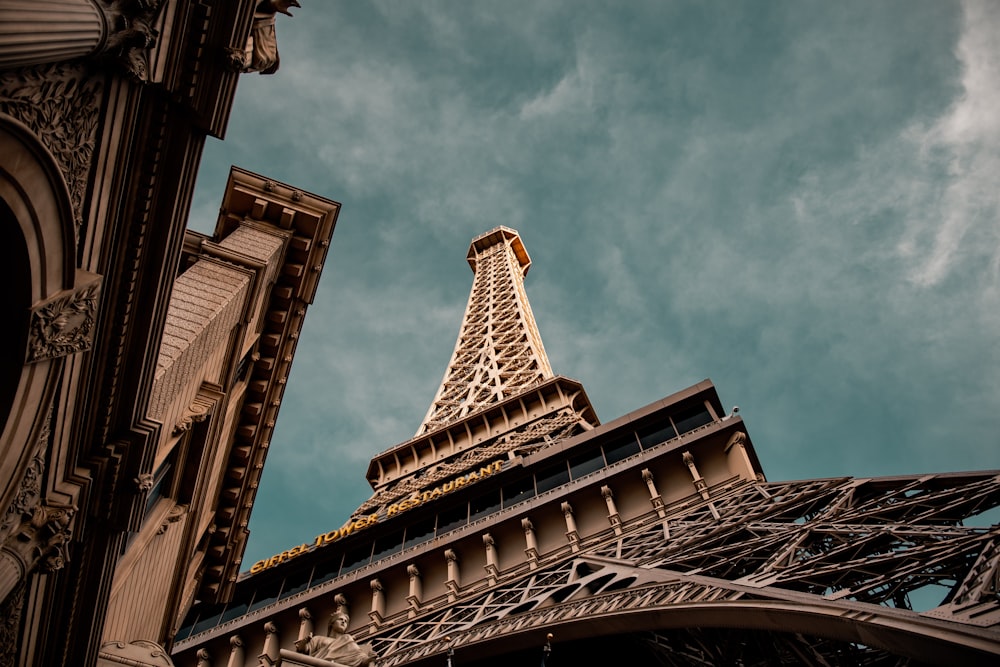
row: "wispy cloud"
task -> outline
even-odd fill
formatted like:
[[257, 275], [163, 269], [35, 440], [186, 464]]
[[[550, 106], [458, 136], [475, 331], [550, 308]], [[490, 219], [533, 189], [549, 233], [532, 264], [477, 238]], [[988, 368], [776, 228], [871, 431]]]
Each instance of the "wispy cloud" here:
[[988, 0], [968, 0], [962, 4], [964, 12], [963, 31], [955, 52], [962, 65], [962, 92], [945, 114], [927, 128], [912, 128], [908, 137], [919, 145], [921, 159], [927, 162], [944, 161], [947, 165], [947, 186], [923, 217], [913, 220], [906, 236], [900, 244], [900, 251], [915, 262], [911, 277], [919, 286], [937, 285], [952, 272], [956, 264], [982, 253], [996, 282], [1000, 265], [1000, 189], [996, 180], [1000, 171], [1000, 58], [1000, 7]]

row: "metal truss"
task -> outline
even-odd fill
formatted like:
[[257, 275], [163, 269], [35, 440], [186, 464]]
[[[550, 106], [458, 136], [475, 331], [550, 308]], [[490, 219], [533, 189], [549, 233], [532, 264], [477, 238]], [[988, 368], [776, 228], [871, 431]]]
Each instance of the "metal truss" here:
[[[553, 376], [523, 285], [524, 274], [527, 266], [514, 249], [515, 244], [523, 250], [520, 239], [513, 230], [499, 228], [474, 241], [470, 254], [475, 276], [456, 347], [437, 394], [417, 435], [432, 431], [504, 399]], [[476, 243], [484, 238], [493, 238], [494, 244], [483, 247]]]
[[492, 588], [462, 596], [455, 602], [371, 635], [382, 667], [424, 664], [452, 648], [472, 656], [513, 650], [549, 630], [561, 641], [584, 641], [603, 636], [640, 638], [663, 665], [740, 664], [890, 665], [919, 663], [996, 664], [1000, 661], [999, 526], [966, 526], [964, 521], [1000, 504], [1000, 474], [993, 472], [870, 479], [834, 479], [773, 483], [736, 482], [712, 492], [708, 501], [694, 500], [635, 520], [619, 536], [611, 532], [588, 541], [580, 552], [556, 557], [529, 574], [503, 578]]
[[450, 478], [478, 465], [492, 461], [513, 451], [523, 454], [532, 452], [584, 431], [586, 422], [582, 415], [569, 406], [551, 414], [504, 433], [450, 460], [435, 465], [421, 474], [404, 478], [373, 495], [354, 512], [354, 516], [374, 512], [411, 494]]

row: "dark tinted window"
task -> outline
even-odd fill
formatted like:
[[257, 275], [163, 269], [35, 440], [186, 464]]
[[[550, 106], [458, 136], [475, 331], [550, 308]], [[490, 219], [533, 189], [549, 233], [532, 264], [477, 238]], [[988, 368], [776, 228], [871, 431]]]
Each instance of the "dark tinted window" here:
[[340, 574], [345, 574], [369, 563], [371, 556], [371, 550], [372, 546], [369, 542], [369, 544], [357, 547], [347, 552], [344, 557], [344, 564]]
[[664, 417], [664, 421], [646, 425], [637, 430], [637, 434], [644, 449], [651, 447], [674, 438], [677, 434], [668, 419]]
[[449, 531], [466, 524], [468, 520], [468, 508], [466, 502], [454, 508], [441, 512], [438, 518], [438, 523], [437, 534], [441, 535]]
[[340, 568], [342, 557], [341, 553], [331, 551], [328, 559], [316, 566], [314, 575], [311, 586], [314, 586], [334, 578], [338, 575]]
[[247, 613], [249, 606], [246, 602], [240, 603], [232, 602], [227, 607], [220, 620], [220, 623], [224, 623], [228, 621], [242, 616]]
[[435, 517], [432, 516], [409, 525], [406, 529], [404, 548], [407, 548], [431, 539], [434, 535], [435, 527]]
[[499, 510], [501, 505], [499, 490], [495, 490], [473, 498], [470, 502], [470, 522], [478, 518]]
[[634, 434], [630, 433], [627, 435], [619, 438], [611, 442], [603, 444], [603, 448], [606, 460], [609, 465], [616, 462], [624, 459], [640, 451], [639, 445]]
[[502, 490], [503, 494], [503, 506], [508, 507], [533, 497], [535, 496], [534, 480], [532, 476], [527, 476], [512, 482], [504, 486]]
[[286, 579], [285, 584], [279, 597], [279, 599], [287, 598], [308, 588], [311, 573], [311, 569], [307, 569], [303, 572], [291, 575]]
[[712, 420], [711, 416], [707, 409], [704, 405], [697, 405], [678, 413], [673, 416], [674, 422], [679, 433], [685, 433], [698, 427], [711, 422]]
[[222, 612], [221, 607], [216, 611], [209, 611], [207, 610], [202, 612], [198, 621], [193, 628], [191, 634], [197, 634], [215, 627], [219, 622]]
[[397, 531], [388, 535], [380, 537], [375, 540], [373, 560], [379, 560], [402, 550], [403, 538], [403, 531]]
[[589, 451], [569, 458], [569, 464], [572, 478], [577, 479], [585, 475], [598, 470], [604, 467], [604, 461], [600, 447], [595, 447]]
[[569, 482], [569, 473], [565, 462], [560, 462], [556, 464], [540, 471], [536, 475], [536, 490], [540, 494]]
[[277, 601], [282, 581], [276, 583], [264, 585], [258, 588], [254, 596], [254, 599], [248, 610], [248, 613], [269, 605]]

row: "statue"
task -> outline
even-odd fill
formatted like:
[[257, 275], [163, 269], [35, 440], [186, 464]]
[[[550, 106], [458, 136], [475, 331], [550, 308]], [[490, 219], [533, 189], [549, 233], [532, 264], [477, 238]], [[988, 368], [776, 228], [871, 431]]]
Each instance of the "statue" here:
[[300, 7], [298, 0], [261, 0], [255, 9], [253, 23], [241, 64], [243, 72], [251, 72], [256, 71], [262, 74], [272, 74], [277, 71], [279, 64], [275, 26], [275, 19], [276, 13], [282, 13], [290, 17], [289, 7]]
[[352, 636], [346, 632], [349, 622], [349, 618], [345, 611], [338, 607], [331, 618], [328, 629], [328, 636], [314, 636], [311, 632], [308, 637], [295, 641], [295, 647], [296, 651], [331, 662], [334, 667], [369, 667], [377, 657], [370, 644], [358, 645]]

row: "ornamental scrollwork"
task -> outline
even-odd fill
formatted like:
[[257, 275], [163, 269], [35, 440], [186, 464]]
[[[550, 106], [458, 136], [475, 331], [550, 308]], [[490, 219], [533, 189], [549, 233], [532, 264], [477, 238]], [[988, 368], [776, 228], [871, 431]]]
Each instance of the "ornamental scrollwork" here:
[[95, 150], [103, 79], [90, 75], [83, 64], [54, 63], [35, 67], [17, 69], [0, 73], [0, 111], [14, 117], [33, 131], [54, 157], [68, 187], [77, 235], [82, 224], [87, 182]]
[[90, 349], [99, 301], [100, 281], [94, 281], [78, 291], [61, 295], [35, 308], [31, 314], [27, 355], [27, 363], [65, 356]]
[[41, 498], [45, 456], [48, 449], [51, 432], [51, 420], [52, 414], [50, 410], [43, 421], [39, 435], [34, 445], [34, 452], [23, 475], [19, 488], [12, 502], [0, 520], [0, 543], [4, 540], [24, 518], [31, 515]]

